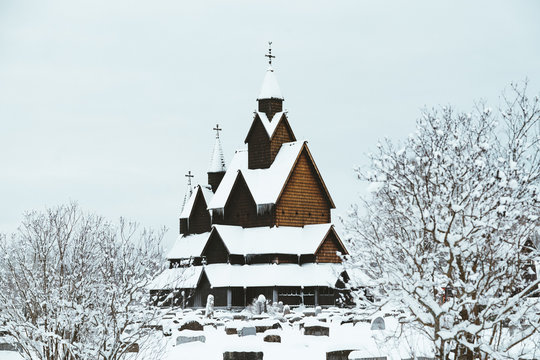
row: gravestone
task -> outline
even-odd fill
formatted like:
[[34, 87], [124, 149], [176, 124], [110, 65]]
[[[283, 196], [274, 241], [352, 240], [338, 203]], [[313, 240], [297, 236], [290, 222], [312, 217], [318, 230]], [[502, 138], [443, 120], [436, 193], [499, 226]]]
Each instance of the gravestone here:
[[349, 358], [349, 354], [354, 350], [339, 350], [335, 351], [331, 351], [326, 353], [326, 360], [348, 360]]
[[382, 317], [378, 317], [374, 319], [371, 325], [371, 330], [385, 330], [385, 322], [383, 318]]
[[269, 334], [264, 336], [264, 342], [270, 342], [281, 343], [281, 336], [277, 334]]
[[182, 334], [176, 337], [176, 345], [179, 345], [192, 342], [196, 342], [198, 341], [204, 343], [206, 339], [204, 335], [199, 335], [187, 333], [186, 334]]
[[263, 352], [224, 352], [223, 355], [223, 360], [263, 360]]
[[327, 326], [319, 325], [311, 325], [307, 326], [304, 326], [304, 335], [317, 336], [329, 336], [329, 329]]
[[252, 326], [246, 326], [237, 330], [239, 336], [244, 337], [242, 336], [247, 336], [256, 335], [256, 328]]

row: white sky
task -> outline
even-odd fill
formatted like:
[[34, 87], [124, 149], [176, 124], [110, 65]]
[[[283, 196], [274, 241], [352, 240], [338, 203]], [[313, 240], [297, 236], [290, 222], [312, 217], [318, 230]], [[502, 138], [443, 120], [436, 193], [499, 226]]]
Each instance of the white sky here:
[[354, 179], [353, 167], [366, 161], [366, 155], [384, 135], [397, 140], [410, 134], [422, 107], [452, 104], [468, 112], [475, 101], [484, 98], [496, 109], [499, 93], [511, 82], [530, 78], [530, 90], [537, 93], [540, 85], [540, 1], [518, 1], [252, 1], [75, 1], [71, 0], [39, 1], [0, 0], [0, 232], [14, 232], [25, 210], [39, 209], [76, 200], [83, 208], [113, 219], [124, 216], [151, 227], [168, 226], [166, 242], [169, 246], [177, 233], [179, 208], [186, 188], [185, 172], [191, 170], [204, 182], [214, 140], [213, 125], [220, 124], [227, 163], [236, 149], [243, 146], [266, 67], [267, 40], [273, 41], [274, 64], [292, 127], [298, 139], [306, 139], [338, 208], [334, 213], [334, 221], [355, 201], [363, 186]]

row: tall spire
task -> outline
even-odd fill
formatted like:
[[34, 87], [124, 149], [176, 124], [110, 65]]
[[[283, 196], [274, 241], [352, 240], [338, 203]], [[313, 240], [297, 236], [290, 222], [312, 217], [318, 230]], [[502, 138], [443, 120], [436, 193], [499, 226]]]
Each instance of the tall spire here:
[[268, 57], [269, 61], [269, 66], [265, 75], [258, 98], [256, 100], [271, 99], [279, 99], [284, 100], [280, 90], [272, 65], [272, 60], [276, 55], [272, 55], [272, 51], [271, 46], [272, 42], [268, 42], [269, 46], [268, 54], [265, 54], [265, 57]]
[[216, 136], [210, 164], [207, 172], [208, 176], [208, 183], [211, 187], [212, 191], [215, 193], [225, 174], [226, 168], [223, 151], [221, 143], [220, 138], [219, 132], [222, 130], [217, 123], [215, 128], [212, 129], [216, 131]]
[[216, 136], [213, 150], [210, 164], [208, 170], [209, 173], [222, 172], [226, 171], [225, 161], [219, 134], [222, 130], [217, 123], [215, 128], [212, 129], [216, 131]]
[[192, 179], [195, 176], [191, 174], [191, 170], [187, 172], [189, 173], [184, 176], [188, 178], [187, 190], [186, 188], [186, 190], [180, 212], [182, 212], [185, 207], [186, 203], [188, 202], [191, 197], [193, 192]]

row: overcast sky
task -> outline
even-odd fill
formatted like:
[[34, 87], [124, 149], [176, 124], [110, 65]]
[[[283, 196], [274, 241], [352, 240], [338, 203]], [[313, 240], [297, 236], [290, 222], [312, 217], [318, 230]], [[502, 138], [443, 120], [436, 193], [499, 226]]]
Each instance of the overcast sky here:
[[499, 105], [499, 93], [512, 81], [530, 80], [530, 91], [538, 93], [540, 86], [540, 1], [522, 1], [263, 1], [78, 1], [68, 0], [42, 1], [0, 0], [0, 232], [14, 232], [24, 211], [77, 201], [82, 208], [114, 219], [123, 216], [152, 227], [168, 226], [167, 247], [178, 233], [178, 216], [186, 185], [185, 172], [195, 172], [197, 181], [205, 181], [214, 138], [212, 127], [220, 123], [226, 160], [230, 161], [235, 149], [243, 147], [267, 64], [264, 56], [269, 40], [273, 41], [274, 65], [296, 137], [308, 140], [312, 153], [337, 206], [332, 219], [345, 213], [364, 186], [355, 179], [353, 167], [366, 162], [366, 155], [380, 138], [402, 139], [412, 132], [421, 108], [450, 104], [469, 112], [476, 100], [486, 99], [494, 109]]

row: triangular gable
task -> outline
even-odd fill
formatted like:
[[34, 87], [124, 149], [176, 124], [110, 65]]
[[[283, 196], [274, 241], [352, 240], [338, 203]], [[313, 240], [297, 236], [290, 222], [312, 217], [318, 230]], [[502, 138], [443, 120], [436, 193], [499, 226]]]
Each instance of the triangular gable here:
[[329, 235], [332, 234], [334, 235], [338, 245], [341, 249], [337, 249], [344, 255], [348, 255], [349, 254], [346, 248], [335, 230], [333, 224], [324, 237], [319, 245], [316, 250], [315, 253], [317, 253], [326, 241], [330, 241]]
[[296, 141], [294, 134], [290, 125], [287, 119], [285, 112], [276, 112], [270, 122], [267, 116], [264, 112], [256, 112], [251, 126], [245, 139], [245, 143], [247, 143], [253, 130], [257, 123], [259, 123], [266, 130], [266, 134], [271, 141], [280, 123], [282, 123], [286, 127], [292, 138], [291, 142], [292, 141]]
[[256, 205], [256, 203], [252, 193], [243, 174], [241, 170], [238, 170], [238, 173], [235, 181], [230, 191], [226, 201], [223, 207], [224, 208], [228, 206], [232, 198], [230, 195], [239, 190], [235, 190], [240, 186], [244, 188], [245, 193], [249, 196], [254, 205]]
[[270, 167], [266, 169], [248, 169], [248, 160], [247, 151], [237, 151], [220, 185], [208, 207], [210, 209], [220, 209], [224, 208], [229, 199], [232, 190], [237, 180], [238, 174], [240, 171], [250, 191], [252, 197], [257, 205], [270, 204], [275, 204], [297, 159], [305, 143], [298, 141], [297, 142], [283, 143], [274, 161]]
[[204, 203], [204, 207], [206, 207], [207, 203], [204, 195], [200, 185], [197, 185], [195, 190], [190, 198], [186, 204], [180, 216], [180, 219], [186, 219], [190, 217], [198, 201], [203, 201]]
[[335, 208], [335, 205], [322, 177], [319, 171], [307, 146], [307, 142], [305, 142], [295, 161], [291, 168], [286, 180], [283, 185], [279, 194], [275, 202], [276, 203], [278, 202], [286, 187], [302, 154], [305, 150], [309, 161], [315, 172], [317, 178], [329, 202], [331, 208]]
[[202, 251], [201, 252], [201, 256], [207, 256], [208, 258], [209, 247], [213, 239], [215, 239], [223, 245], [223, 246], [227, 252], [227, 256], [231, 253], [226, 244], [223, 240], [221, 236], [215, 226], [214, 226]]

